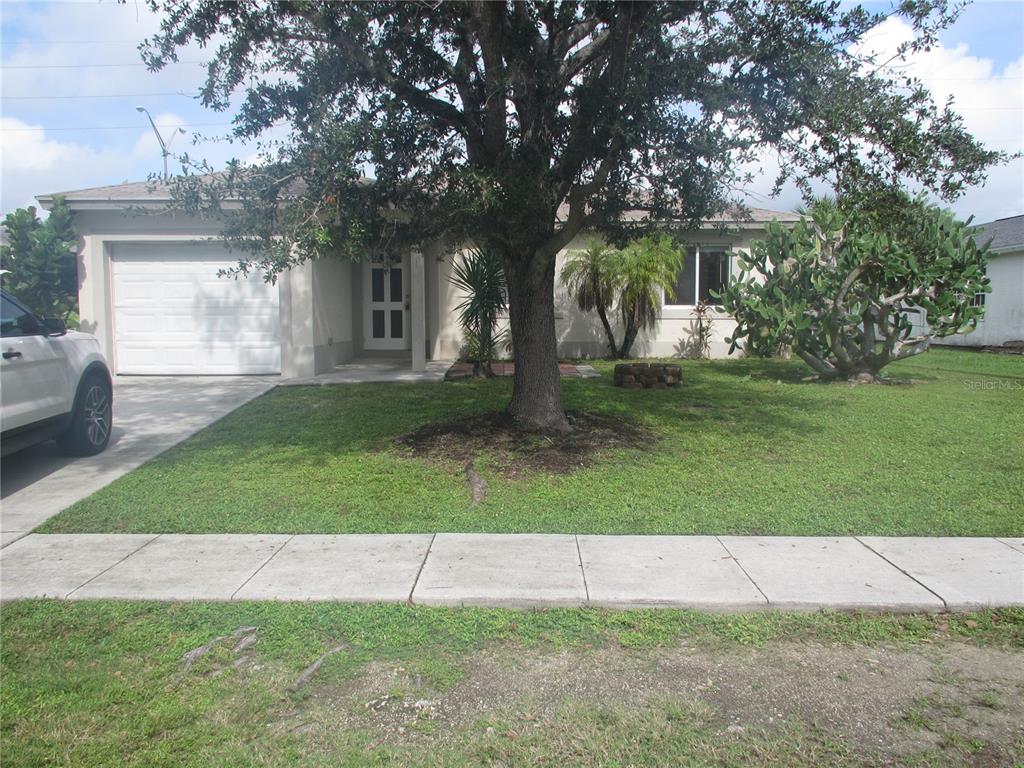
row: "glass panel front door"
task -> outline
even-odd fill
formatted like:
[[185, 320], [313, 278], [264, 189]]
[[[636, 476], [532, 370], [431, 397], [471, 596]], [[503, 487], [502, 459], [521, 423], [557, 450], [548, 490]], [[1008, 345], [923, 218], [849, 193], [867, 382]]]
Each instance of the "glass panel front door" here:
[[369, 350], [404, 350], [409, 348], [408, 278], [408, 271], [404, 260], [389, 267], [381, 263], [367, 263], [363, 265], [365, 274], [364, 293], [366, 308], [364, 323], [364, 347]]

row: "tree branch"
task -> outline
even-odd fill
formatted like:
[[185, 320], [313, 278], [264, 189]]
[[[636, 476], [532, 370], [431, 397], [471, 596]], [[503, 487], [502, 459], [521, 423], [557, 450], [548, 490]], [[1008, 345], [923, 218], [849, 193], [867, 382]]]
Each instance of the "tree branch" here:
[[804, 350], [797, 349], [796, 351], [799, 357], [821, 376], [833, 378], [836, 374], [836, 369], [826, 361]]
[[576, 53], [566, 59], [559, 68], [559, 78], [562, 83], [567, 83], [581, 71], [590, 64], [606, 54], [612, 35], [612, 30], [609, 28], [600, 33], [590, 42]]
[[[339, 47], [351, 61], [357, 65], [364, 74], [376, 80], [400, 99], [410, 106], [421, 110], [439, 119], [468, 138], [468, 126], [464, 113], [451, 103], [435, 97], [394, 73], [386, 64], [373, 58], [366, 49], [349, 35], [340, 30], [332, 29], [329, 33], [329, 42]], [[310, 17], [310, 10], [298, 14], [314, 24], [316, 20]]]
[[[481, 3], [472, 5], [471, 16], [477, 23], [476, 36], [481, 48], [484, 65], [483, 89], [484, 93], [484, 111], [483, 148], [488, 162], [494, 162], [500, 155], [505, 144], [507, 127], [506, 100], [507, 84], [501, 38], [507, 24], [504, 3]], [[492, 14], [490, 19], [484, 14]]]

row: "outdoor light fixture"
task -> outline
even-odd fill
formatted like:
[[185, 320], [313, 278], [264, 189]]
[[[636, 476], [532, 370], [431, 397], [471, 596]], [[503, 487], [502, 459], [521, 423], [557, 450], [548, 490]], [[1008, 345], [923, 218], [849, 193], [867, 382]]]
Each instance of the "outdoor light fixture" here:
[[163, 179], [166, 181], [168, 177], [168, 158], [170, 154], [169, 147], [176, 135], [187, 133], [184, 129], [179, 127], [173, 130], [166, 142], [161, 135], [152, 117], [148, 111], [144, 106], [136, 106], [136, 111], [145, 113], [152, 127], [158, 141], [161, 150], [163, 162]]

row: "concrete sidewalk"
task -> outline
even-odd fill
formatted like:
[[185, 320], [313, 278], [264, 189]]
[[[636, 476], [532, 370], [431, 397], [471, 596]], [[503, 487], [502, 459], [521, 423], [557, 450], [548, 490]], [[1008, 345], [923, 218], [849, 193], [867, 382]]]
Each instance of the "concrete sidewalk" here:
[[847, 609], [899, 611], [961, 611], [986, 606], [1024, 605], [1024, 538], [955, 538], [517, 535], [440, 533], [396, 535], [110, 535], [106, 534], [30, 535], [0, 551], [0, 600], [40, 597], [181, 600], [382, 601], [434, 605], [680, 607], [717, 611]]

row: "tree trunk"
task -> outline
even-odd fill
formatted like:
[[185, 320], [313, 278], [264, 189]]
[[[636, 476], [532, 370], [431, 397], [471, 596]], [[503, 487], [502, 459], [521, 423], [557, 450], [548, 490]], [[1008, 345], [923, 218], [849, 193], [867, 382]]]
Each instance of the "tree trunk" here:
[[516, 428], [533, 432], [561, 434], [571, 431], [561, 403], [561, 385], [558, 363], [554, 313], [554, 291], [555, 257], [534, 252], [531, 256], [505, 260], [509, 298], [509, 314], [515, 364], [512, 400], [507, 408]]
[[632, 348], [639, 333], [639, 329], [636, 323], [631, 319], [627, 319], [625, 328], [623, 341], [619, 351], [617, 357], [621, 359], [625, 359], [630, 357], [632, 353]]
[[610, 353], [613, 358], [618, 358], [618, 349], [612, 328], [608, 318], [606, 309], [602, 304], [597, 307], [597, 312], [602, 323], [608, 342]]

